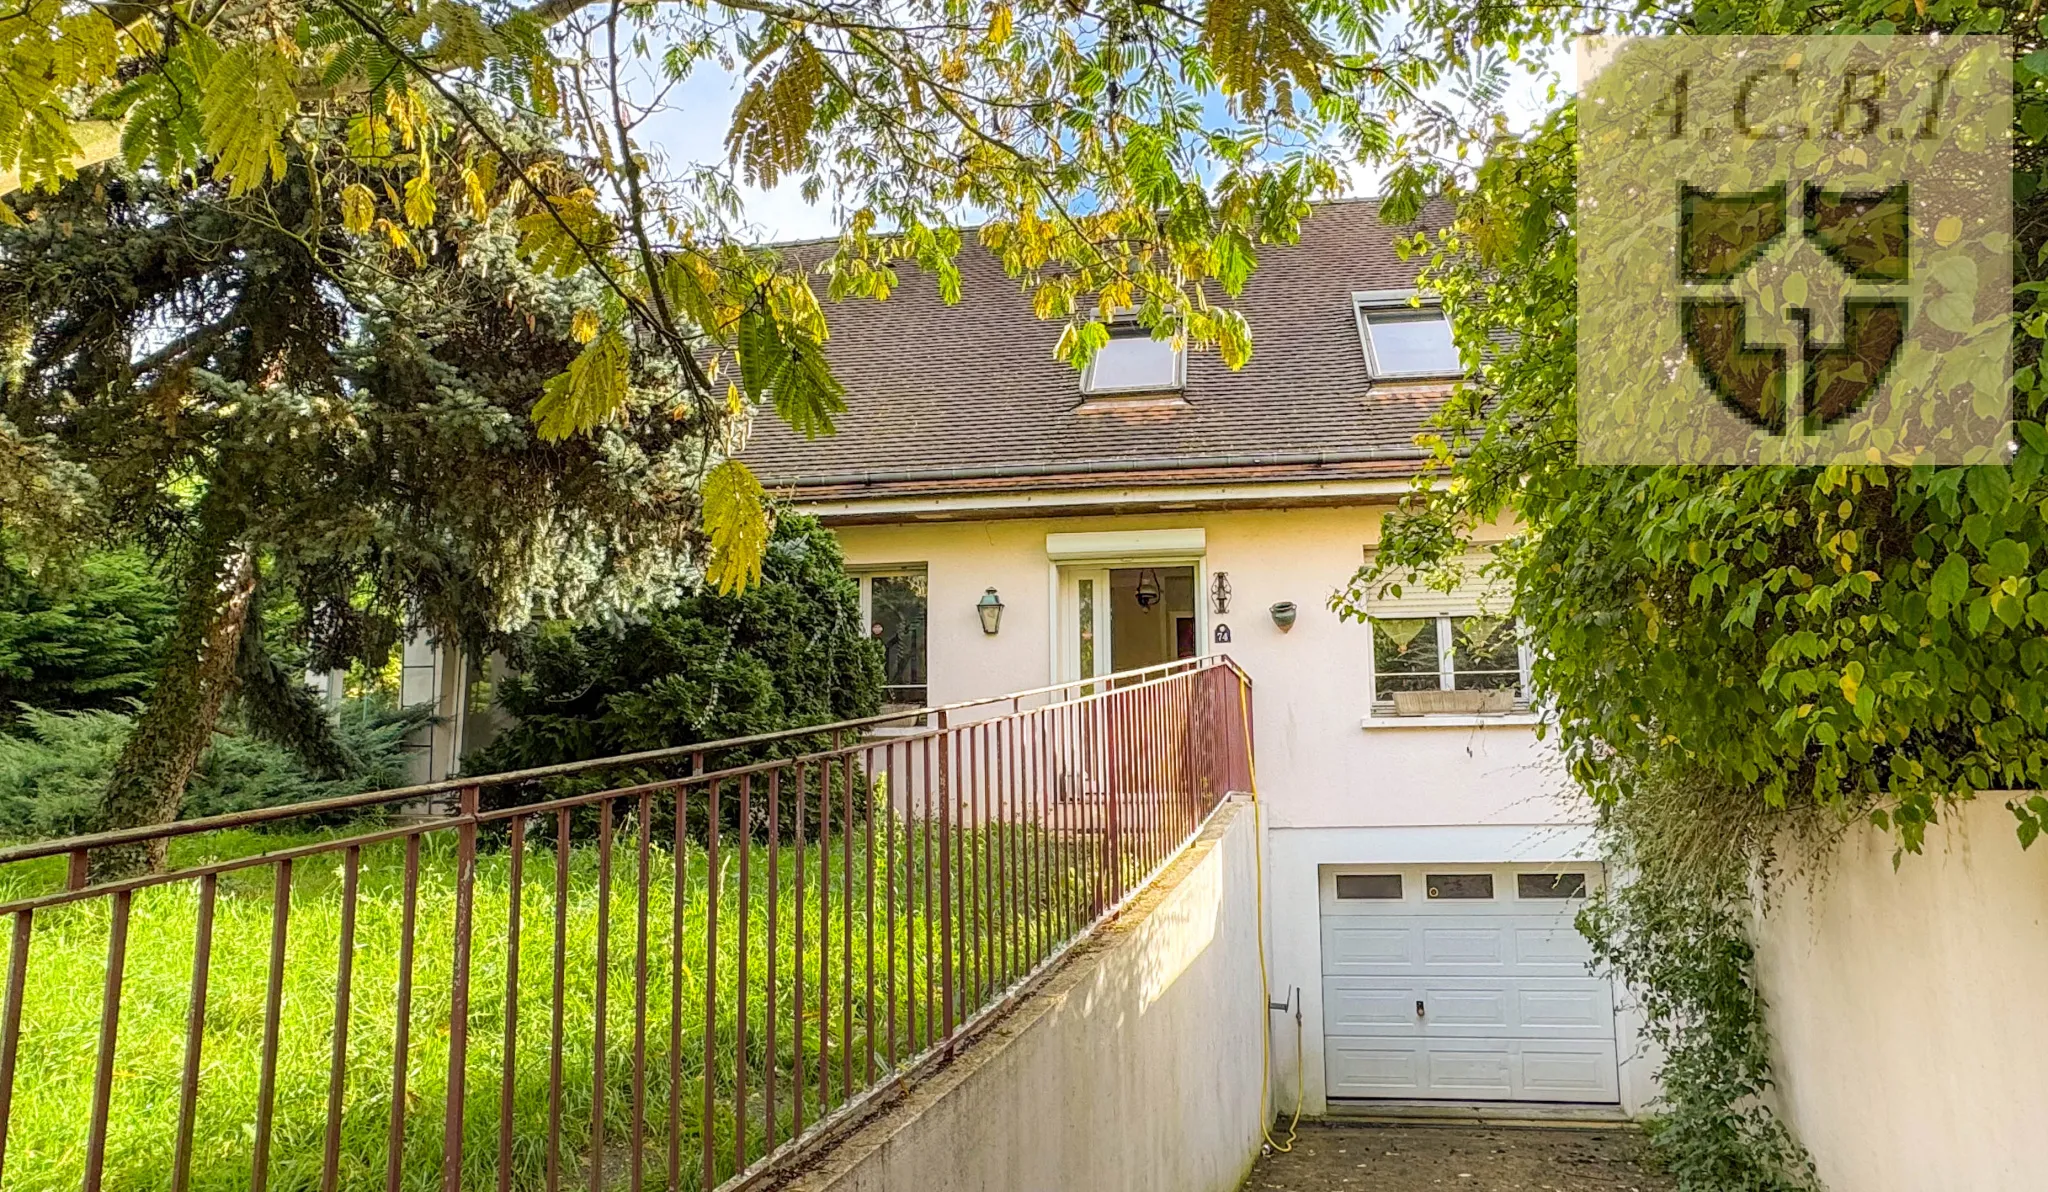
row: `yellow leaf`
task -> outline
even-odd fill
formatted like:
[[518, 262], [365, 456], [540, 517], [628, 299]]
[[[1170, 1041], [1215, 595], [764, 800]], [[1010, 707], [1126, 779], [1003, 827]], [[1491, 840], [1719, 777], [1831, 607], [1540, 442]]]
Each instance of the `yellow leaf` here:
[[577, 310], [572, 319], [571, 335], [576, 342], [587, 344], [597, 336], [600, 326], [598, 317], [595, 312], [588, 310]]
[[1958, 217], [1951, 215], [1941, 219], [1937, 224], [1934, 233], [1935, 242], [1942, 247], [1953, 245], [1962, 235], [1962, 222]]
[[1013, 26], [1013, 16], [1011, 8], [1006, 4], [997, 4], [992, 6], [987, 34], [987, 42], [992, 46], [1000, 46], [1010, 38]]
[[351, 184], [343, 190], [340, 199], [343, 224], [351, 233], [360, 234], [368, 232], [373, 224], [375, 208], [375, 196], [366, 186], [358, 182]]
[[430, 179], [423, 172], [408, 181], [405, 187], [405, 217], [409, 225], [418, 228], [431, 226], [437, 210], [436, 199]]
[[760, 579], [763, 558], [772, 526], [764, 491], [754, 475], [741, 461], [728, 459], [713, 468], [705, 478], [702, 494], [704, 523], [710, 538], [710, 554], [705, 578], [723, 593], [739, 592]]
[[600, 253], [609, 246], [613, 233], [611, 221], [597, 204], [595, 192], [587, 188], [567, 195], [535, 197], [539, 208], [519, 217], [520, 254], [538, 270], [566, 278], [588, 263], [586, 253]]
[[472, 168], [462, 171], [462, 179], [473, 218], [481, 220], [488, 215], [489, 205], [485, 183], [478, 171]]
[[562, 373], [546, 382], [543, 397], [535, 404], [530, 417], [543, 441], [558, 441], [599, 428], [618, 414], [625, 405], [629, 380], [630, 350], [621, 331], [615, 327], [600, 332]]

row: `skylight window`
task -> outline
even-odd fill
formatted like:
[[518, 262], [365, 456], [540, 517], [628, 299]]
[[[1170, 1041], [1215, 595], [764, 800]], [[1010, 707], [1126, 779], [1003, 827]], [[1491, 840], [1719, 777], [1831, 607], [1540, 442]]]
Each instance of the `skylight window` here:
[[1183, 386], [1182, 354], [1171, 339], [1154, 339], [1149, 329], [1130, 322], [1111, 325], [1109, 342], [1095, 353], [1082, 379], [1082, 393], [1092, 395], [1153, 392], [1177, 390]]
[[1369, 369], [1375, 378], [1417, 378], [1456, 377], [1463, 373], [1462, 361], [1443, 310], [1435, 305], [1411, 306], [1407, 292], [1358, 296], [1358, 317]]

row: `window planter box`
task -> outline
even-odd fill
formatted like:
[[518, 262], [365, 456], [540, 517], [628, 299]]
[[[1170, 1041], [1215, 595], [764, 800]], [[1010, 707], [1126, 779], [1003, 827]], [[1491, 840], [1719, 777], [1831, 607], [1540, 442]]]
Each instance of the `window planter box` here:
[[1505, 715], [1514, 711], [1514, 692], [1508, 688], [1497, 689], [1434, 691], [1399, 691], [1392, 693], [1395, 715], [1414, 716], [1450, 714], [1475, 715]]

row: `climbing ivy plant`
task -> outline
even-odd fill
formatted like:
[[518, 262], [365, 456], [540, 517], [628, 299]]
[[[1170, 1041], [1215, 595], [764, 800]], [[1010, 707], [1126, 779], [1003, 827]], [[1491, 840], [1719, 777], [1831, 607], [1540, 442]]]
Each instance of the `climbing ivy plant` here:
[[[1407, 246], [1425, 265], [1424, 284], [1442, 294], [1474, 375], [1425, 436], [1438, 465], [1391, 521], [1382, 550], [1333, 603], [1356, 614], [1374, 588], [1418, 571], [1441, 574], [1460, 565], [1458, 546], [1474, 525], [1511, 514], [1525, 531], [1493, 564], [1516, 583], [1515, 613], [1538, 648], [1532, 679], [1556, 713], [1556, 730], [1576, 776], [1603, 802], [1623, 798], [1643, 763], [1675, 755], [1768, 809], [1810, 805], [1866, 816], [1915, 851], [1945, 800], [2048, 785], [2048, 400], [2038, 364], [2048, 313], [2041, 300], [2048, 221], [2040, 133], [2048, 131], [2048, 51], [2035, 27], [2013, 28], [2003, 8], [1869, 4], [1813, 9], [1804, 31], [1933, 30], [2012, 33], [2019, 47], [2019, 145], [2015, 166], [2015, 454], [2009, 467], [1580, 467], [1575, 460], [1574, 110], [1567, 104], [1527, 136], [1501, 145], [1461, 193], [1455, 225]], [[1679, 27], [1692, 33], [1771, 27], [1768, 13], [1732, 6], [1694, 11]], [[2048, 802], [2014, 800], [2022, 840], [2039, 835]]]

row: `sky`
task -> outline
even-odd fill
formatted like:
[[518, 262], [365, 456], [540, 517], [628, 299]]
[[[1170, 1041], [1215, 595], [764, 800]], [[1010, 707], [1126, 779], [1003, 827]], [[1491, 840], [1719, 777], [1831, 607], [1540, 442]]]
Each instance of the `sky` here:
[[[651, 116], [640, 137], [667, 158], [673, 174], [689, 163], [716, 164], [725, 160], [724, 136], [745, 80], [708, 62], [672, 93], [667, 108]], [[794, 181], [769, 190], [743, 186], [745, 229], [749, 237], [771, 242], [836, 236], [838, 228], [828, 204], [806, 203]], [[1566, 89], [1574, 79], [1570, 45], [1553, 46], [1536, 76], [1518, 77], [1504, 103], [1515, 131], [1522, 131], [1547, 109], [1546, 86], [1553, 77]], [[1355, 166], [1349, 194], [1367, 197], [1380, 192], [1381, 173]]]

